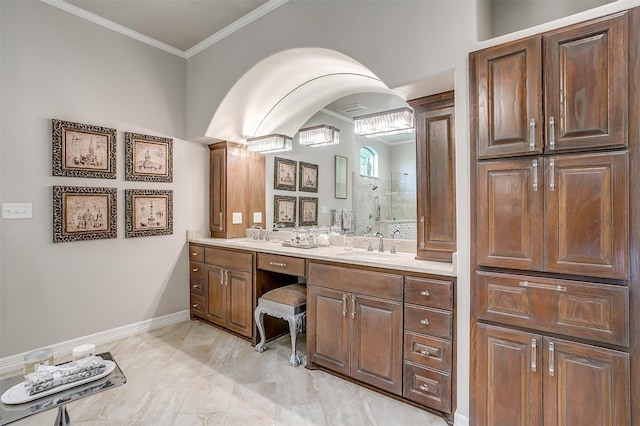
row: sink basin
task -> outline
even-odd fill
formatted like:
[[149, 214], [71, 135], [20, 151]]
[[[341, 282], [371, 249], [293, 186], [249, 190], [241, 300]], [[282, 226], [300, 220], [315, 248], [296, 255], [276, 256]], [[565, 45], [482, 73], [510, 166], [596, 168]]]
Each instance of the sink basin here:
[[347, 251], [337, 254], [337, 256], [364, 260], [392, 260], [398, 257], [398, 255], [387, 252], [382, 253], [375, 251], [370, 252], [368, 251]]

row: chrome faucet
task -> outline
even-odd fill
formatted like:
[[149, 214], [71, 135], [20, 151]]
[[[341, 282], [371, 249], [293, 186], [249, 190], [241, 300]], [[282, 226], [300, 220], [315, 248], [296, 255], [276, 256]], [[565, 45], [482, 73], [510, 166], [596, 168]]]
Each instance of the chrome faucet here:
[[257, 238], [254, 232], [253, 239], [256, 240], [261, 240], [261, 242], [264, 238], [263, 232], [263, 228], [260, 226], [256, 224], [255, 223], [252, 227], [252, 229], [259, 229], [259, 234]]
[[382, 253], [384, 252], [384, 248], [383, 235], [381, 232], [377, 232], [375, 236], [379, 237], [379, 241], [378, 252]]
[[396, 232], [398, 234], [400, 234], [400, 231], [401, 230], [397, 229], [393, 231], [392, 235], [392, 239], [395, 239]]

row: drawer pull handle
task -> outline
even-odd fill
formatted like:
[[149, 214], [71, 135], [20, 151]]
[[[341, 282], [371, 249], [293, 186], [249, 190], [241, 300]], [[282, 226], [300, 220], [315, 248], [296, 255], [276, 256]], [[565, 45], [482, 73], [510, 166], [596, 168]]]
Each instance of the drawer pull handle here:
[[422, 216], [420, 218], [420, 224], [421, 228], [420, 235], [421, 240], [420, 243], [420, 249], [426, 248], [425, 247], [425, 218], [426, 217]]
[[198, 253], [196, 252], [192, 252], [192, 254], [194, 257], [198, 255]]
[[345, 294], [344, 293], [342, 297], [343, 303], [343, 317], [346, 317], [347, 315], [347, 295]]
[[521, 281], [520, 283], [519, 281], [519, 286], [528, 288], [532, 288], [550, 290], [554, 290], [560, 292], [566, 292], [566, 287], [559, 285], [542, 284], [538, 283], [533, 283], [526, 281]]
[[549, 148], [552, 150], [556, 149], [555, 148], [555, 122], [554, 117], [549, 117], [548, 126], [548, 132]]
[[529, 124], [530, 136], [529, 134], [530, 142], [529, 147], [530, 151], [534, 151], [535, 149], [535, 138], [536, 132], [535, 134], [536, 120], [533, 118], [531, 118]]
[[224, 231], [223, 224], [223, 212], [220, 212], [219, 215], [219, 230], [220, 232]]
[[199, 268], [194, 268], [193, 267], [192, 272], [198, 272]]
[[533, 174], [533, 182], [532, 186], [534, 192], [537, 192], [538, 188], [538, 161], [539, 160], [536, 159], [532, 160]]
[[199, 308], [199, 304], [198, 303], [194, 303], [192, 306], [192, 308], [196, 309]]
[[426, 290], [424, 290], [419, 293], [423, 296], [427, 297], [430, 296], [430, 292]]
[[195, 289], [200, 289], [200, 286], [198, 284], [194, 284], [191, 286]]
[[419, 389], [426, 392], [430, 390], [429, 389], [428, 386], [423, 384], [419, 386]]
[[276, 262], [271, 261], [270, 260], [269, 265], [281, 267], [286, 268], [287, 264], [286, 263]]
[[532, 372], [536, 372], [537, 368], [536, 351], [537, 353], [537, 342], [535, 339], [531, 339], [531, 359], [532, 357], [531, 366], [531, 370]]
[[420, 320], [420, 323], [424, 325], [429, 325], [429, 320], [425, 318], [425, 319]]
[[355, 318], [356, 314], [356, 300], [355, 296], [352, 296], [351, 303], [352, 301], [352, 312], [351, 317], [354, 318]]
[[429, 351], [425, 349], [421, 349], [420, 352], [421, 355], [426, 356], [430, 356], [430, 355]]
[[549, 376], [554, 376], [554, 372], [555, 370], [554, 366], [555, 362], [555, 358], [554, 353], [555, 351], [553, 342], [549, 342]]

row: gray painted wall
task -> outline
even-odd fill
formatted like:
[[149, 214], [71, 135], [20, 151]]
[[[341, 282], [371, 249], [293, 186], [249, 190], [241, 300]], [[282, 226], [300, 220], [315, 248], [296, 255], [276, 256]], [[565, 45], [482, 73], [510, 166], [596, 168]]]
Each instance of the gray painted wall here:
[[[0, 176], [1, 202], [33, 203], [33, 219], [0, 221], [0, 358], [188, 309], [186, 230], [201, 228], [207, 222], [208, 150], [204, 145], [183, 141], [186, 61], [38, 1], [1, 1], [1, 83]], [[97, 179], [54, 177], [51, 170], [51, 118], [117, 128], [117, 179]], [[117, 187], [118, 235], [116, 239], [59, 243], [52, 243], [52, 189], [53, 185]], [[174, 197], [174, 235], [124, 239], [124, 188], [139, 189], [172, 189]], [[124, 180], [124, 131], [130, 131], [173, 138], [174, 172], [173, 183], [128, 182]]]

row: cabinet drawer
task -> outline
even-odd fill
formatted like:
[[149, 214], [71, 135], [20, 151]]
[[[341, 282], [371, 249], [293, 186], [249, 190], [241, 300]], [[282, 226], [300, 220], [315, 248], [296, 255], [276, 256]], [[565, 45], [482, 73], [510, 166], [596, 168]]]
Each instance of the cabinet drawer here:
[[431, 279], [412, 277], [405, 277], [405, 302], [420, 305], [428, 306], [448, 310], [453, 309], [453, 283], [449, 281], [444, 281]]
[[407, 331], [404, 332], [404, 358], [417, 364], [441, 370], [450, 371], [452, 363], [452, 345], [451, 341]]
[[403, 276], [394, 274], [355, 268], [351, 268], [315, 263], [309, 263], [307, 283], [323, 287], [327, 287], [348, 292], [352, 292], [400, 301], [402, 301], [403, 295]]
[[408, 361], [404, 361], [404, 377], [403, 396], [408, 399], [415, 402], [439, 411], [451, 412], [451, 375], [416, 365]]
[[204, 247], [192, 244], [190, 244], [189, 249], [189, 257], [190, 261], [203, 262], [204, 262]]
[[627, 287], [621, 286], [553, 279], [507, 274], [477, 272], [478, 298], [478, 316], [482, 319], [577, 337], [627, 346], [629, 342], [629, 291]]
[[194, 261], [190, 262], [190, 270], [189, 270], [191, 279], [192, 278], [203, 278], [204, 276], [204, 264], [199, 262], [192, 262]]
[[272, 271], [291, 275], [302, 276], [306, 275], [305, 267], [306, 263], [305, 259], [297, 258], [293, 257], [262, 253], [257, 253], [257, 269]]
[[203, 295], [204, 295], [204, 284], [203, 286], [204, 279], [201, 277], [193, 276], [193, 274], [190, 278], [190, 290], [192, 294]]
[[405, 320], [405, 329], [421, 333], [433, 335], [448, 339], [452, 339], [452, 313], [448, 311], [405, 304], [404, 312]]
[[205, 305], [203, 296], [197, 294], [191, 293], [190, 298], [190, 310], [191, 314], [199, 316], [204, 316], [204, 309]]
[[207, 247], [205, 250], [205, 263], [227, 268], [241, 270], [252, 271], [253, 267], [253, 254], [248, 252], [242, 252], [225, 249], [211, 248]]

